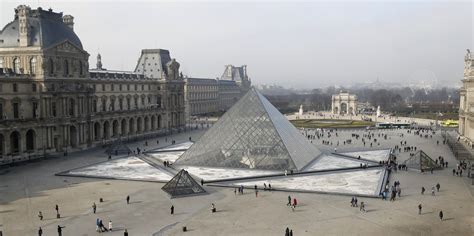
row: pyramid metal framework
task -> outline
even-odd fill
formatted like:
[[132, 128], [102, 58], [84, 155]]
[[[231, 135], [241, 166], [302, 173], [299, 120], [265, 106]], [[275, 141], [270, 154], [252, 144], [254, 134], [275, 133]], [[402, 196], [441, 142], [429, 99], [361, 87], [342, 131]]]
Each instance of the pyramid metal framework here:
[[255, 88], [251, 88], [248, 93], [244, 96], [229, 110], [194, 144], [174, 163], [178, 165], [202, 166], [211, 167], [240, 168], [274, 170], [301, 170], [321, 153], [318, 149], [307, 141], [298, 129], [297, 129], [261, 94]]
[[426, 170], [430, 170], [431, 168], [436, 169], [441, 169], [441, 166], [439, 165], [429, 157], [426, 153], [421, 150], [417, 152], [411, 157], [405, 161], [404, 162], [404, 163], [408, 168], [421, 170], [425, 171]]
[[162, 187], [162, 190], [166, 192], [171, 195], [172, 199], [174, 197], [182, 197], [191, 195], [202, 194], [206, 193], [206, 192], [189, 174], [186, 170], [183, 169], [177, 173], [169, 182]]

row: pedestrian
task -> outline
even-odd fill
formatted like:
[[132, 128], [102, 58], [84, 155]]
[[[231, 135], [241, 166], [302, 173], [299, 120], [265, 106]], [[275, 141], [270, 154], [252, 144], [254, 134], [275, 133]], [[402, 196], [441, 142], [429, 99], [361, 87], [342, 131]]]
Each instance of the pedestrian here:
[[287, 227], [285, 231], [285, 236], [289, 236], [290, 232], [289, 228]]
[[364, 202], [361, 202], [360, 207], [360, 211], [366, 212], [365, 207], [365, 206]]
[[96, 232], [102, 232], [102, 230], [100, 228], [100, 220], [98, 217], [96, 220]]
[[354, 197], [352, 197], [351, 202], [351, 207], [354, 207], [355, 203], [354, 205], [355, 200]]
[[289, 233], [289, 236], [293, 236], [293, 233], [292, 228]]
[[43, 232], [42, 228], [40, 227], [39, 226], [38, 232], [38, 236], [42, 236]]
[[171, 215], [175, 214], [174, 213], [174, 205], [172, 205], [170, 209]]
[[95, 215], [96, 213], [96, 206], [95, 201], [92, 206], [93, 212]]
[[438, 183], [436, 184], [437, 192], [439, 192], [440, 186], [440, 184]]
[[432, 196], [435, 196], [435, 187], [433, 186], [431, 190]]
[[293, 206], [296, 207], [297, 205], [297, 199], [295, 198], [293, 198]]
[[357, 197], [354, 197], [355, 208], [356, 207], [358, 206], [358, 201]]
[[444, 220], [443, 219], [443, 215], [444, 217], [443, 211], [440, 211], [439, 214], [440, 221]]
[[203, 186], [204, 182], [203, 178], [202, 180], [201, 178], [201, 186]]
[[418, 206], [418, 211], [419, 209], [418, 214], [421, 215], [422, 209], [422, 207], [421, 202]]
[[421, 192], [422, 195], [424, 195], [425, 189], [426, 188], [422, 187]]
[[58, 225], [57, 228], [58, 236], [62, 236], [62, 228], [65, 228], [65, 226], [62, 226]]
[[127, 204], [129, 204], [130, 198], [129, 194], [128, 196], [127, 194], [126, 200]]
[[108, 231], [106, 227], [104, 225], [102, 220], [99, 220], [99, 227], [101, 231], [101, 232], [106, 231], [107, 232]]
[[110, 219], [108, 225], [108, 230], [111, 231], [112, 231], [112, 222]]
[[124, 231], [124, 236], [128, 236], [128, 232], [126, 228]]
[[56, 211], [58, 215], [59, 213], [59, 207], [56, 203], [55, 208]]
[[43, 215], [41, 211], [39, 211], [38, 216], [40, 220], [43, 220]]
[[454, 176], [456, 172], [456, 170], [454, 169], [452, 170], [453, 176]]
[[290, 194], [288, 197], [288, 201], [287, 206], [291, 206], [291, 199], [292, 201]]

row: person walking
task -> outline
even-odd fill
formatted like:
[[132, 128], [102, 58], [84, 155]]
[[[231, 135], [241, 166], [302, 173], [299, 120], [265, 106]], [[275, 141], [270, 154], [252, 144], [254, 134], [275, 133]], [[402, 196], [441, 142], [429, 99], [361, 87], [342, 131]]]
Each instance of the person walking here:
[[170, 209], [171, 215], [175, 214], [174, 213], [174, 205], [172, 205]]
[[424, 195], [425, 189], [426, 188], [422, 187], [421, 194]]
[[102, 230], [100, 228], [100, 220], [98, 217], [96, 220], [96, 232], [102, 232]]
[[128, 232], [126, 228], [124, 231], [124, 235], [123, 233], [124, 236], [128, 236]]
[[288, 197], [288, 201], [287, 206], [291, 206], [291, 199], [292, 201], [290, 194]]
[[289, 236], [290, 232], [289, 228], [287, 227], [285, 231], [285, 236]]
[[440, 186], [440, 184], [438, 182], [436, 185], [437, 192], [439, 192]]
[[127, 204], [129, 204], [130, 198], [129, 194], [128, 196], [127, 194], [126, 200]]
[[421, 202], [418, 206], [418, 214], [421, 215], [422, 210], [422, 206]]
[[440, 211], [439, 214], [440, 221], [442, 221], [444, 216], [443, 211]]
[[364, 202], [361, 202], [360, 207], [360, 211], [365, 212], [366, 212], [365, 207], [365, 206]]
[[38, 232], [38, 236], [42, 236], [43, 232], [42, 228], [40, 227], [39, 226]]
[[110, 219], [108, 225], [108, 229], [111, 233], [112, 229], [112, 222]]
[[66, 227], [64, 226], [62, 226], [58, 225], [57, 228], [58, 236], [62, 236], [62, 229]]
[[43, 220], [43, 215], [41, 211], [39, 211], [38, 216], [40, 220]]
[[95, 202], [94, 202], [92, 206], [93, 212], [95, 215], [96, 213], [96, 207], [97, 209]]
[[293, 206], [296, 207], [297, 205], [297, 199], [295, 198], [293, 198]]

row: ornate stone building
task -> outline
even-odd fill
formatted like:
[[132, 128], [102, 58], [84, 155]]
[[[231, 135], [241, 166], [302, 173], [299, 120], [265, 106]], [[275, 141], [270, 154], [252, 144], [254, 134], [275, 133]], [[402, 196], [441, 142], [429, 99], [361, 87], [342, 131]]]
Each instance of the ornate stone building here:
[[342, 91], [338, 94], [332, 95], [332, 112], [333, 114], [342, 115], [348, 114], [352, 115], [356, 115], [357, 111], [357, 96], [344, 91]]
[[[74, 31], [74, 17], [50, 10], [34, 9], [20, 4], [15, 10], [14, 20], [6, 25], [0, 32], [0, 163], [20, 161], [48, 153], [67, 152], [86, 149], [122, 138], [135, 138], [167, 131], [174, 128], [179, 129], [184, 126], [184, 81], [179, 75], [179, 63], [171, 59], [167, 50], [161, 50], [161, 70], [159, 76], [138, 71], [116, 71], [103, 69], [99, 54], [96, 69], [89, 70], [89, 54], [83, 48], [80, 40]], [[143, 50], [140, 63], [145, 52], [150, 50]]]
[[195, 115], [201, 115], [213, 113], [221, 111], [225, 111], [231, 107], [236, 102], [251, 88], [251, 81], [247, 74], [246, 64], [240, 67], [236, 67], [231, 65], [226, 65], [225, 70], [221, 78], [212, 79], [198, 78], [185, 78], [185, 106], [187, 117]]
[[472, 146], [474, 142], [474, 53], [471, 53], [468, 49], [465, 58], [464, 78], [462, 81], [463, 84], [460, 90], [460, 99], [459, 122], [459, 133], [462, 139]]

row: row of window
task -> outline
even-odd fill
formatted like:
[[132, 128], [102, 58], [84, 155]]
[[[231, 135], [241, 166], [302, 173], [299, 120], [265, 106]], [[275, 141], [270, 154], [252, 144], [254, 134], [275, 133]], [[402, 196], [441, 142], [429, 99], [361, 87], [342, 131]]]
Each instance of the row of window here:
[[[12, 68], [15, 74], [25, 74], [24, 68], [21, 67], [21, 60], [19, 57], [15, 57], [13, 60]], [[29, 59], [28, 66], [28, 72], [33, 75], [36, 74], [37, 70], [37, 57], [33, 57]], [[70, 64], [68, 60], [67, 59], [63, 61], [63, 75], [68, 77], [71, 73], [70, 72]], [[54, 74], [56, 70], [54, 65], [54, 61], [53, 59], [49, 59], [49, 71], [50, 75]], [[84, 75], [84, 66], [82, 61], [79, 61], [79, 73], [81, 76]], [[0, 58], [0, 68], [8, 68], [5, 64], [4, 58]]]
[[[124, 91], [125, 87], [126, 89], [126, 91], [131, 91], [131, 86], [132, 85], [128, 84], [126, 86], [122, 84], [119, 84], [118, 87], [119, 91]], [[151, 90], [151, 85], [149, 84], [146, 86], [143, 84], [140, 86], [142, 91], [145, 91], [145, 88], [147, 88], [147, 90]], [[110, 91], [115, 91], [115, 89], [117, 86], [116, 84], [110, 84]], [[105, 84], [101, 84], [101, 91], [106, 91], [106, 86]], [[134, 91], [138, 91], [139, 87], [139, 85], [138, 84], [134, 84]], [[96, 84], [94, 84], [94, 90], [97, 91], [98, 91], [98, 85]], [[159, 87], [158, 88], [159, 90]]]

